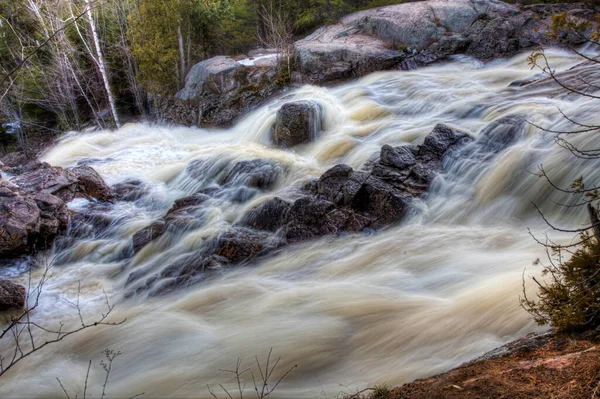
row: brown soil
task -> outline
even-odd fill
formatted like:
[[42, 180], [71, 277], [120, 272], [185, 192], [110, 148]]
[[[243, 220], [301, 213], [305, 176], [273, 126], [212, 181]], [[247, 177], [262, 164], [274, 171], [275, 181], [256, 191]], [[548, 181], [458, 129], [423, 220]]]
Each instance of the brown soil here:
[[374, 393], [370, 398], [392, 399], [481, 398], [600, 398], [600, 330], [592, 333], [561, 337], [551, 334], [531, 335], [500, 348], [476, 360], [440, 375], [415, 381], [394, 389], [385, 395]]

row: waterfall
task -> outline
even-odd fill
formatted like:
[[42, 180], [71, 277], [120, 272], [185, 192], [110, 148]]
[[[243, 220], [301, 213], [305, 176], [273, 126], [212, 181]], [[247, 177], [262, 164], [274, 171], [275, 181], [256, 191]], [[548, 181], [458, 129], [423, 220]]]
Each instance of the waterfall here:
[[[512, 84], [533, 77], [525, 54], [486, 64], [467, 57], [455, 57], [446, 63], [408, 72], [381, 72], [332, 88], [305, 86], [284, 94], [250, 114], [228, 131], [129, 123], [117, 131], [71, 132], [45, 153], [42, 159], [53, 165], [70, 166], [85, 162], [95, 168], [109, 184], [138, 184], [144, 194], [132, 201], [120, 201], [107, 208], [86, 200], [69, 204], [72, 209], [100, 215], [104, 223], [55, 246], [57, 264], [37, 312], [46, 323], [77, 323], [77, 315], [66, 300], [76, 301], [79, 281], [85, 315], [92, 318], [104, 311], [103, 289], [115, 305], [114, 319], [128, 319], [121, 326], [91, 328], [23, 361], [3, 384], [4, 397], [46, 397], [63, 395], [56, 376], [68, 387], [82, 387], [89, 359], [97, 364], [105, 347], [122, 351], [111, 372], [110, 397], [130, 397], [144, 391], [146, 397], [211, 398], [205, 385], [235, 387], [230, 374], [219, 370], [234, 368], [238, 357], [249, 368], [257, 355], [263, 361], [271, 348], [280, 361], [278, 373], [299, 365], [278, 387], [276, 398], [334, 397], [341, 392], [383, 381], [392, 385], [441, 372], [539, 328], [519, 305], [523, 270], [535, 275], [531, 262], [545, 253], [528, 235], [528, 227], [538, 234], [547, 229], [531, 203], [535, 203], [561, 226], [581, 226], [587, 216], [576, 209], [557, 206], [575, 199], [557, 192], [535, 175], [540, 164], [558, 185], [568, 185], [572, 180], [599, 168], [599, 162], [578, 160], [555, 144], [552, 136], [532, 124], [567, 130], [572, 126], [557, 113], [557, 107], [581, 123], [600, 125], [600, 120], [594, 100], [562, 96], [561, 89]], [[375, 233], [322, 238], [287, 247], [250, 265], [228, 268], [211, 277], [165, 295], [155, 295], [142, 288], [148, 276], [168, 271], [171, 266], [200, 259], [208, 242], [258, 204], [273, 197], [295, 198], [298, 189], [340, 162], [358, 169], [385, 145], [419, 145], [439, 122], [474, 135], [474, 141], [446, 158], [427, 195], [415, 202], [405, 222]], [[281, 104], [299, 100], [317, 101], [321, 108], [321, 132], [314, 142], [287, 150], [269, 145], [270, 130]], [[221, 189], [179, 221], [183, 228], [167, 232], [135, 254], [131, 253], [132, 234], [164, 216], [178, 198], [211, 192], [216, 186]], [[563, 71], [580, 62], [572, 53], [554, 49], [548, 52], [552, 66]], [[268, 178], [257, 187], [238, 168], [239, 162], [258, 162]], [[99, 367], [91, 369], [89, 386], [101, 387], [104, 375]], [[576, 144], [597, 146], [597, 138], [592, 133], [575, 136]], [[572, 236], [553, 232], [553, 238], [566, 243]]]

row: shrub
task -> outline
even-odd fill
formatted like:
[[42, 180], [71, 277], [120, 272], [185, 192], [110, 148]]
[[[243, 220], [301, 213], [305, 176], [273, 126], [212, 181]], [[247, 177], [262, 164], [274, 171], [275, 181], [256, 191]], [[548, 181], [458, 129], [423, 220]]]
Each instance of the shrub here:
[[563, 254], [568, 250], [560, 247], [548, 248], [552, 252], [549, 258], [550, 264], [543, 266], [542, 275], [547, 278], [543, 281], [533, 278], [539, 289], [536, 300], [529, 300], [523, 284], [524, 299], [520, 303], [533, 316], [538, 324], [553, 326], [559, 333], [572, 332], [579, 332], [600, 326], [600, 244], [588, 233], [584, 232], [581, 236], [582, 239], [568, 260], [563, 260]]

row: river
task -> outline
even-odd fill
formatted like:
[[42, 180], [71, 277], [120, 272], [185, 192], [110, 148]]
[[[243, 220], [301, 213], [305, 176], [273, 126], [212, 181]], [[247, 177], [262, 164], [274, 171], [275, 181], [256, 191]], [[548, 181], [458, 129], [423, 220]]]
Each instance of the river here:
[[[133, 202], [119, 202], [105, 211], [112, 221], [108, 232], [74, 242], [65, 250], [45, 255], [62, 259], [53, 269], [35, 317], [46, 325], [77, 325], [77, 313], [66, 300], [76, 301], [79, 283], [85, 320], [95, 320], [105, 309], [104, 291], [115, 306], [111, 320], [128, 319], [122, 325], [90, 328], [27, 358], [3, 378], [2, 397], [65, 397], [56, 378], [72, 393], [81, 397], [89, 360], [93, 360], [88, 395], [99, 396], [105, 375], [99, 363], [105, 347], [123, 352], [114, 362], [107, 390], [107, 397], [129, 397], [144, 392], [148, 398], [211, 398], [207, 385], [218, 391], [218, 383], [235, 392], [236, 383], [229, 372], [241, 357], [243, 367], [254, 367], [256, 355], [263, 364], [271, 347], [275, 358], [281, 358], [273, 378], [298, 365], [273, 392], [272, 398], [330, 398], [377, 383], [392, 385], [439, 373], [527, 333], [541, 330], [519, 305], [523, 272], [532, 276], [540, 271], [531, 263], [544, 255], [544, 249], [529, 236], [528, 227], [541, 238], [547, 229], [532, 205], [533, 201], [560, 226], [582, 226], [586, 216], [582, 209], [558, 206], [577, 199], [556, 192], [535, 174], [541, 164], [557, 184], [566, 185], [583, 173], [599, 169], [598, 161], [580, 161], [554, 143], [554, 136], [525, 123], [519, 131], [516, 143], [496, 154], [473, 154], [446, 161], [427, 196], [413, 206], [407, 219], [399, 225], [375, 233], [323, 238], [289, 247], [250, 266], [232, 268], [208, 280], [163, 296], [149, 296], [144, 290], [130, 297], [125, 286], [131, 271], [161, 271], [184, 254], [192, 253], [258, 203], [276, 195], [283, 196], [340, 162], [358, 168], [384, 145], [419, 144], [438, 122], [462, 129], [476, 137], [493, 121], [508, 115], [524, 115], [530, 122], [558, 129], [573, 128], [557, 111], [557, 107], [579, 122], [600, 124], [596, 100], [564, 95], [563, 90], [510, 85], [514, 81], [533, 77], [526, 54], [485, 64], [467, 57], [453, 57], [449, 62], [409, 72], [396, 71], [376, 73], [333, 88], [306, 86], [293, 90], [250, 114], [228, 131], [129, 123], [118, 131], [70, 132], [44, 154], [43, 159], [53, 165], [72, 166], [85, 159], [111, 184], [138, 178], [148, 187], [147, 195]], [[258, 158], [276, 161], [286, 170], [273, 189], [242, 203], [222, 198], [205, 210], [206, 222], [176, 237], [150, 244], [130, 260], [121, 255], [131, 247], [131, 234], [164, 215], [175, 200], [210, 184], [218, 172], [192, 180], [185, 167], [196, 159], [226, 162]], [[323, 107], [324, 131], [315, 142], [288, 152], [269, 146], [269, 130], [282, 103], [299, 99], [317, 100]], [[559, 72], [581, 61], [571, 53], [554, 49], [548, 55]], [[573, 138], [581, 144], [599, 143], [592, 132]], [[567, 243], [573, 236], [552, 232], [552, 239]], [[69, 206], [82, 210], [91, 204], [80, 199]], [[248, 372], [246, 397], [253, 396], [252, 380]]]

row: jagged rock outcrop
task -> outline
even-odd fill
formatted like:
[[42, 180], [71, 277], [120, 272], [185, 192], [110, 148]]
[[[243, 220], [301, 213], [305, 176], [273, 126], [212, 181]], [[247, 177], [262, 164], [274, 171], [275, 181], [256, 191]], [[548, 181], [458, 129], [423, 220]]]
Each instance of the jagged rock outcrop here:
[[12, 309], [19, 309], [24, 308], [26, 299], [26, 290], [24, 286], [17, 284], [11, 282], [7, 280], [0, 280], [0, 312]]
[[321, 108], [319, 104], [313, 101], [297, 101], [284, 104], [277, 113], [275, 125], [273, 126], [271, 134], [271, 141], [277, 146], [288, 148], [300, 144], [308, 143], [314, 140], [322, 129], [322, 125]]
[[[205, 224], [207, 218], [205, 212], [205, 204], [215, 198], [238, 203], [243, 203], [251, 199], [259, 192], [271, 189], [284, 172], [284, 168], [277, 163], [270, 160], [261, 159], [245, 160], [234, 162], [219, 160], [200, 160], [191, 161], [184, 173], [190, 178], [201, 182], [199, 191], [189, 196], [176, 200], [163, 219], [159, 220], [140, 230], [133, 235], [133, 248], [135, 254], [148, 243], [158, 238], [168, 231], [178, 234], [188, 230], [198, 228]], [[134, 192], [138, 186], [134, 185], [124, 192]], [[124, 186], [119, 186], [119, 191], [124, 190]]]
[[69, 169], [58, 167], [52, 167], [46, 163], [34, 162], [20, 168], [20, 174], [9, 181], [4, 180], [0, 181], [0, 255], [6, 257], [23, 255], [37, 248], [46, 248], [50, 246], [58, 235], [67, 228], [68, 220], [68, 212], [66, 203], [76, 198], [96, 199], [102, 201], [112, 201], [112, 192], [95, 170], [86, 166]]
[[177, 124], [205, 126], [229, 126], [244, 113], [262, 104], [264, 100], [280, 92], [290, 79], [292, 84], [325, 84], [359, 77], [375, 71], [394, 69], [412, 69], [427, 65], [454, 54], [466, 54], [485, 60], [508, 56], [520, 50], [542, 45], [561, 44], [578, 45], [584, 40], [580, 35], [572, 34], [556, 38], [550, 35], [552, 15], [563, 12], [574, 18], [594, 22], [600, 6], [584, 3], [562, 4], [541, 4], [529, 6], [510, 5], [499, 0], [430, 0], [405, 3], [362, 11], [348, 15], [335, 24], [323, 27], [294, 44], [293, 67], [290, 76], [283, 79], [278, 75], [278, 58], [271, 53], [254, 54], [261, 62], [247, 62], [221, 56], [203, 61], [192, 68], [186, 79], [186, 86], [174, 97], [152, 95], [151, 100], [154, 115], [160, 120]]
[[[158, 275], [146, 276], [139, 271], [132, 273], [128, 280], [128, 284], [141, 279], [134, 291], [150, 289], [153, 294], [162, 293], [181, 284], [186, 284], [202, 279], [207, 270], [217, 270], [221, 267], [248, 263], [259, 257], [267, 255], [286, 245], [329, 235], [336, 235], [348, 232], [359, 232], [382, 228], [400, 221], [413, 200], [423, 194], [441, 167], [443, 158], [472, 140], [468, 134], [444, 125], [437, 125], [420, 146], [383, 146], [377, 159], [372, 162], [367, 170], [355, 170], [347, 165], [337, 165], [327, 171], [318, 179], [305, 186], [294, 201], [278, 197], [267, 200], [248, 212], [234, 225], [226, 229], [200, 249], [194, 259], [180, 260]], [[191, 218], [185, 223], [193, 223], [202, 211], [203, 204], [211, 198], [202, 193], [178, 200], [165, 217], [167, 226], [172, 215], [188, 211]], [[152, 225], [138, 233], [144, 237], [151, 237], [153, 231]], [[159, 282], [166, 278], [171, 282]]]

